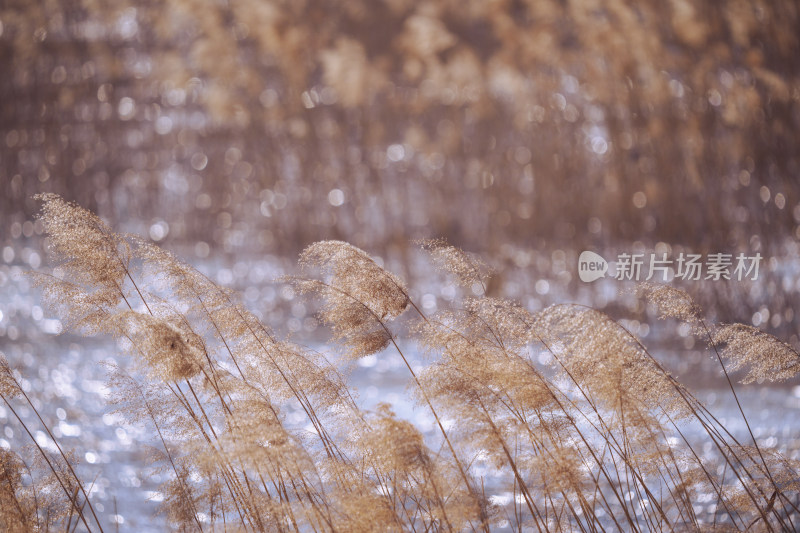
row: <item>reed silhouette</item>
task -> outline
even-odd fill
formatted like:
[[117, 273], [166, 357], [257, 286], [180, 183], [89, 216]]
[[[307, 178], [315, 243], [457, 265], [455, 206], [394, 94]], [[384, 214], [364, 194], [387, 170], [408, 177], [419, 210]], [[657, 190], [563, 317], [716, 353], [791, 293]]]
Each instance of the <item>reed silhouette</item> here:
[[[327, 241], [310, 245], [300, 257], [300, 274], [289, 279], [302, 294], [322, 299], [320, 318], [334, 333], [328, 355], [278, 338], [231, 292], [168, 252], [136, 236], [117, 234], [92, 213], [53, 195], [39, 195], [49, 251], [58, 265], [53, 274], [31, 273], [50, 308], [72, 332], [112, 335], [128, 357], [108, 368], [112, 406], [128, 423], [150, 427], [154, 447], [150, 458], [168, 474], [161, 509], [173, 529], [184, 531], [583, 531], [791, 531], [800, 528], [800, 464], [758, 443], [747, 423], [748, 435], [733, 435], [628, 329], [601, 311], [575, 304], [557, 304], [534, 314], [516, 303], [484, 295], [491, 272], [480, 260], [439, 240], [421, 243], [435, 265], [464, 290], [449, 308], [427, 315], [402, 280], [375, 262], [367, 253], [345, 242]], [[31, 438], [33, 449], [0, 450], [0, 528], [7, 531], [104, 530], [91, 498], [92, 481], [78, 478], [75, 456], [61, 446], [4, 356], [0, 360], [0, 397]], [[750, 326], [709, 324], [689, 294], [671, 287], [642, 283], [638, 291], [666, 316], [685, 322], [717, 359], [738, 405], [735, 386], [727, 371], [746, 369], [745, 381], [787, 379], [800, 372], [800, 356], [794, 348]], [[395, 350], [406, 364], [413, 396], [434, 420], [434, 434], [426, 435], [411, 421], [400, 419], [387, 404], [363, 410], [348, 387], [346, 369], [356, 358]], [[420, 370], [407, 356], [415, 348], [426, 352], [430, 362]], [[39, 429], [17, 414], [23, 406], [34, 413]], [[42, 446], [32, 434], [43, 429], [55, 446]], [[689, 435], [688, 426], [701, 430], [702, 439]]]

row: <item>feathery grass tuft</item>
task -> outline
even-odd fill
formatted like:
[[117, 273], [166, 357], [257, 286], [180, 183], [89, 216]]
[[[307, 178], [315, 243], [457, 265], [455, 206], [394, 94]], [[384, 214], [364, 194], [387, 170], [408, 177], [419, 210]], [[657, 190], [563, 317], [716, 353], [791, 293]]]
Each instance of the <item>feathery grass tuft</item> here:
[[718, 327], [713, 333], [713, 341], [722, 347], [721, 354], [730, 361], [729, 370], [734, 371], [744, 368], [749, 368], [747, 375], [743, 378], [743, 383], [751, 383], [755, 381], [783, 381], [793, 377], [800, 373], [800, 353], [791, 346], [768, 334], [754, 327], [742, 324], [726, 324]]
[[[429, 315], [414, 301], [406, 284], [360, 249], [338, 240], [313, 244], [300, 255], [301, 275], [290, 279], [300, 292], [323, 299], [320, 317], [330, 328], [343, 356], [340, 360], [279, 338], [231, 292], [164, 250], [139, 238], [116, 234], [94, 215], [53, 195], [43, 195], [42, 219], [60, 275], [33, 274], [48, 304], [72, 332], [112, 336], [128, 356], [108, 368], [109, 403], [127, 422], [151, 430], [145, 445], [153, 467], [164, 476], [161, 512], [171, 527], [182, 530], [283, 532], [460, 531], [792, 531], [800, 525], [800, 463], [726, 427], [621, 324], [597, 309], [562, 303], [534, 313], [512, 301], [485, 296], [489, 270], [482, 261], [439, 240], [422, 244], [434, 264], [455, 276], [473, 294]], [[0, 450], [0, 527], [7, 531], [104, 530], [91, 498], [93, 486], [80, 478], [75, 455], [63, 448], [5, 357], [0, 353], [0, 396], [34, 446], [26, 450]], [[706, 333], [723, 369], [749, 369], [744, 381], [788, 379], [800, 371], [798, 351], [768, 334], [741, 324], [708, 326], [692, 297], [676, 288], [645, 284], [638, 291], [659, 307], [662, 316], [677, 318]], [[368, 412], [358, 404], [339, 365], [387, 349], [394, 350], [406, 365], [414, 397], [434, 419], [434, 431], [430, 435], [383, 404]], [[411, 348], [425, 351], [430, 362], [421, 369], [406, 356]], [[37, 427], [19, 414], [21, 406], [33, 413]], [[43, 447], [34, 432], [42, 431], [54, 445]]]

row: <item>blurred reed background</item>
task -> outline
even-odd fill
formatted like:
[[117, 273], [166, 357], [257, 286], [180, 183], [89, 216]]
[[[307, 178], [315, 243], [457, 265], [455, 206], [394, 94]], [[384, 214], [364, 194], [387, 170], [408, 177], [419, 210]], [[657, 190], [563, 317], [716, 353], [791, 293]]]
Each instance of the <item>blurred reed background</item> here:
[[111, 7], [93, 2], [5, 3], [0, 9], [0, 128], [0, 218], [6, 263], [31, 257], [23, 246], [40, 231], [32, 223], [37, 192], [56, 192], [100, 214], [115, 227], [139, 233], [197, 259], [262, 255], [291, 259], [310, 242], [332, 238], [345, 240], [398, 263], [401, 271], [414, 270], [406, 252], [412, 238], [439, 237], [489, 258], [503, 271], [516, 268], [538, 277], [554, 277], [575, 293], [574, 256], [582, 249], [628, 251], [761, 252], [768, 260], [758, 289], [740, 284], [708, 284], [707, 300], [727, 318], [753, 315], [755, 323], [793, 334], [800, 211], [798, 188], [798, 8], [794, 2], [587, 1], [473, 2], [337, 1], [196, 3], [117, 2]]
[[[101, 215], [116, 228], [137, 232], [200, 259], [256, 253], [293, 258], [311, 241], [338, 238], [409, 267], [408, 242], [414, 238], [440, 237], [508, 267], [554, 275], [555, 264], [585, 248], [600, 250], [688, 250], [696, 253], [754, 251], [779, 261], [763, 291], [729, 298], [730, 287], [711, 287], [716, 308], [742, 307], [730, 313], [739, 317], [766, 310], [764, 323], [793, 333], [794, 317], [784, 315], [797, 284], [775, 272], [791, 261], [796, 272], [800, 193], [797, 180], [800, 109], [798, 7], [794, 1], [491, 1], [327, 1], [133, 2], [28, 2], [9, 0], [0, 5], [0, 215], [6, 260], [38, 231], [30, 222], [38, 207], [32, 194], [53, 191]], [[576, 289], [571, 262], [559, 280]]]

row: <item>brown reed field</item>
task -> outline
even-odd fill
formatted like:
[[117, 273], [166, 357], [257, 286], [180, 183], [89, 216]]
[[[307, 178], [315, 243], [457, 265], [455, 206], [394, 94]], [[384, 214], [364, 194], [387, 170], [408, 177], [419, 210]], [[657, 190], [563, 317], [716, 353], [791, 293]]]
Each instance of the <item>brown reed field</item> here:
[[[303, 295], [320, 303], [319, 318], [333, 333], [326, 350], [314, 350], [280, 338], [243, 305], [238, 296], [167, 251], [139, 237], [116, 233], [96, 215], [51, 193], [39, 196], [48, 250], [56, 265], [53, 274], [31, 273], [52, 313], [74, 334], [112, 336], [128, 357], [107, 368], [112, 408], [130, 424], [148, 428], [150, 461], [164, 474], [162, 512], [175, 531], [276, 531], [280, 532], [465, 531], [792, 531], [800, 528], [800, 463], [758, 444], [739, 402], [733, 370], [746, 381], [773, 382], [800, 374], [800, 355], [795, 348], [749, 325], [710, 323], [688, 293], [665, 285], [639, 284], [638, 296], [658, 307], [663, 317], [685, 324], [716, 361], [748, 431], [736, 436], [624, 326], [602, 311], [575, 304], [557, 304], [535, 313], [514, 302], [483, 295], [492, 272], [481, 260], [440, 240], [420, 243], [432, 263], [463, 289], [450, 307], [427, 315], [403, 280], [383, 268], [364, 251], [343, 241], [319, 241], [301, 252], [298, 274], [287, 280]], [[61, 445], [6, 358], [0, 359], [0, 397], [31, 438], [31, 447], [0, 451], [0, 529], [12, 532], [110, 530], [98, 517], [91, 497], [93, 480], [79, 478], [76, 455]], [[394, 351], [405, 361], [412, 399], [434, 419], [434, 431], [426, 433], [384, 404], [368, 410], [361, 407], [348, 385], [348, 370], [358, 358]], [[422, 350], [426, 356], [424, 368], [409, 363], [408, 350]], [[56, 446], [43, 446], [35, 432], [44, 431]], [[18, 415], [21, 409], [33, 410], [35, 424]], [[301, 420], [285, 415], [292, 408], [301, 413]]]

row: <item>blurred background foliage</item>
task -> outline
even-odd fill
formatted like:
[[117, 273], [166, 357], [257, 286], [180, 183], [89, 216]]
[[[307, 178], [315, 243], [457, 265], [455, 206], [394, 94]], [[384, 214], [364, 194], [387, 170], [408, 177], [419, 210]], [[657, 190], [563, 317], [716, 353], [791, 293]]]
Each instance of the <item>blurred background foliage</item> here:
[[[0, 4], [0, 203], [6, 240], [33, 236], [34, 193], [53, 191], [96, 211], [117, 228], [143, 233], [170, 246], [187, 245], [200, 259], [217, 254], [266, 253], [290, 258], [313, 240], [340, 238], [378, 254], [403, 255], [411, 239], [435, 236], [523, 269], [534, 263], [530, 250], [546, 251], [548, 264], [573, 257], [560, 251], [658, 249], [796, 256], [800, 228], [800, 76], [800, 9], [794, 0], [489, 0], [295, 0], [45, 1], [3, 0]], [[759, 298], [796, 289], [779, 280]]]

